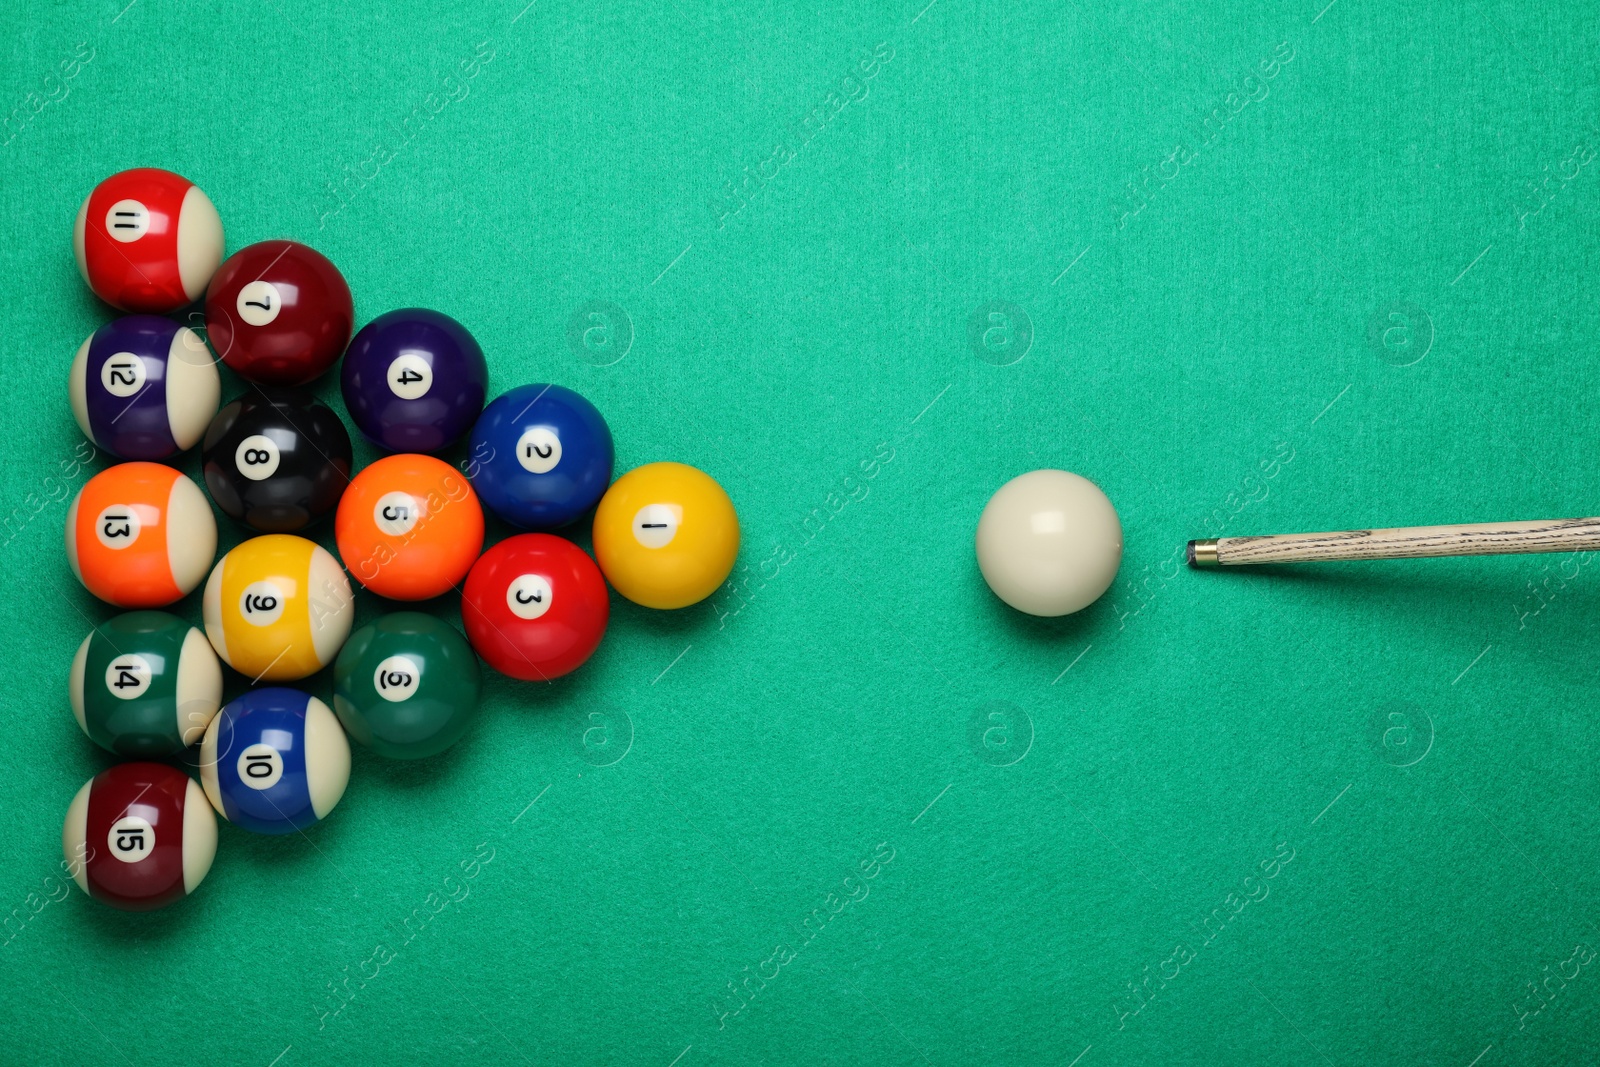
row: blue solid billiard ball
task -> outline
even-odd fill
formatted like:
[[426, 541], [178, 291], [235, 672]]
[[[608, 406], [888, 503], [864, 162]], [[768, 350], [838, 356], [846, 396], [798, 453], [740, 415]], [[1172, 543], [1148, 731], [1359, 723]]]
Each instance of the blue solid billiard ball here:
[[230, 822], [260, 834], [285, 834], [308, 827], [326, 817], [342, 796], [348, 783], [351, 759], [347, 738], [332, 711], [321, 701], [295, 689], [274, 687], [254, 690], [226, 705], [209, 724], [202, 742], [200, 761], [202, 785], [213, 806]]
[[467, 433], [482, 410], [487, 395], [488, 369], [482, 350], [470, 333], [455, 319], [427, 309], [399, 309], [380, 316], [359, 330], [346, 352], [341, 371], [341, 389], [349, 414], [363, 435], [381, 448], [400, 453], [433, 453], [453, 445]]
[[579, 394], [561, 386], [537, 384], [518, 387], [497, 398], [484, 410], [471, 435], [471, 463], [473, 484], [482, 502], [502, 520], [524, 529], [553, 529], [571, 522], [597, 503], [610, 483], [614, 455], [612, 437], [600, 412]]
[[124, 460], [161, 461], [196, 445], [220, 404], [221, 380], [209, 349], [197, 333], [168, 319], [150, 314], [121, 317], [97, 329], [78, 349], [70, 371], [69, 392], [73, 412], [80, 429], [95, 445]]

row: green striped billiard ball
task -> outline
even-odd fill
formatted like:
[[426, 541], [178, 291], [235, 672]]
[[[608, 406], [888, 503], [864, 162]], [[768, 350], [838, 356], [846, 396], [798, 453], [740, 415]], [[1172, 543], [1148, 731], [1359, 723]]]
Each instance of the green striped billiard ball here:
[[398, 759], [422, 759], [447, 749], [464, 734], [476, 716], [481, 684], [480, 666], [474, 653], [461, 633], [427, 614], [397, 611], [352, 634], [335, 663], [334, 710], [351, 739], [383, 756]]
[[78, 723], [88, 737], [107, 750], [128, 759], [153, 759], [172, 755], [198, 741], [221, 706], [223, 681], [220, 662], [203, 632], [171, 614], [158, 611], [136, 611], [114, 617], [91, 632], [80, 645], [72, 663], [68, 695]]

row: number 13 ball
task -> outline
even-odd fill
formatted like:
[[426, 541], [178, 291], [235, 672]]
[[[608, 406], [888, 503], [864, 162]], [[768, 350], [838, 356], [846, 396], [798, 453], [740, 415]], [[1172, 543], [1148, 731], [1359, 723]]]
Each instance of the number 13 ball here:
[[215, 555], [218, 531], [210, 507], [194, 483], [174, 469], [157, 463], [135, 462], [116, 465], [100, 473], [83, 486], [69, 509], [66, 525], [66, 551], [72, 571], [96, 597], [123, 608], [155, 608], [170, 604], [195, 589]]
[[74, 227], [74, 250], [80, 274], [97, 296], [123, 311], [163, 314], [183, 307], [200, 297], [222, 260], [224, 245], [222, 223], [213, 204], [197, 186], [175, 173], [154, 168], [140, 168], [117, 173], [96, 186], [81, 206]]
[[303, 537], [276, 534], [257, 537], [236, 546], [218, 562], [206, 584], [203, 603], [204, 627], [211, 644], [225, 663], [254, 681], [283, 681], [304, 678], [331, 663], [350, 633], [354, 611], [351, 587], [339, 563], [329, 552]]

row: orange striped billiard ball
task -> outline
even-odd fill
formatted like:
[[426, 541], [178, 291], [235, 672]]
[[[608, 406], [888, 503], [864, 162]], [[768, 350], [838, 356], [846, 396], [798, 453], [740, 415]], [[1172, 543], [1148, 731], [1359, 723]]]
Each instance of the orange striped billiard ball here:
[[173, 603], [193, 590], [210, 569], [217, 547], [217, 527], [209, 504], [195, 483], [171, 467], [151, 462], [129, 462], [106, 469], [86, 483], [73, 501], [66, 519], [66, 550], [71, 569], [88, 590], [100, 599], [122, 608], [159, 608]]
[[352, 576], [371, 592], [394, 600], [414, 601], [440, 596], [462, 581], [480, 554], [484, 538], [484, 518], [477, 496], [464, 475], [443, 461], [421, 454], [398, 454], [375, 461], [352, 480], [342, 496], [335, 519], [335, 534], [340, 556]]

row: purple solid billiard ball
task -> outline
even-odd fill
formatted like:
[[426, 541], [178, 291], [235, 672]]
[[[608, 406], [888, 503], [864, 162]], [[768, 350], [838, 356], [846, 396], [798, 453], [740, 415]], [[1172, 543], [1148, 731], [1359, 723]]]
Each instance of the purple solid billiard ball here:
[[488, 381], [487, 365], [480, 346], [459, 322], [441, 313], [424, 309], [399, 309], [380, 316], [359, 330], [346, 352], [341, 373], [341, 387], [348, 411], [361, 433], [378, 446], [392, 452], [433, 453], [451, 446], [468, 432], [484, 407]]
[[69, 374], [69, 399], [79, 428], [96, 446], [126, 461], [161, 461], [195, 446], [219, 408], [221, 381], [212, 354], [197, 333], [166, 318], [152, 315], [133, 315], [114, 320], [95, 331], [78, 349]]

